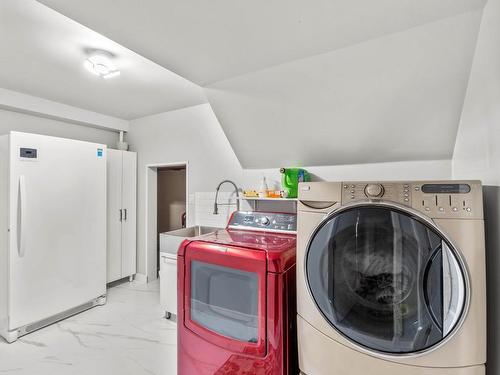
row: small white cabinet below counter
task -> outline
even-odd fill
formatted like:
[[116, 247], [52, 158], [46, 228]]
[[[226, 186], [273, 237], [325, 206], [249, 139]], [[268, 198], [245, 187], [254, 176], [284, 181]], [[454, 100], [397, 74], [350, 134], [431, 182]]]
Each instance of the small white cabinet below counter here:
[[165, 318], [170, 319], [172, 315], [177, 315], [177, 255], [179, 247], [184, 240], [189, 238], [191, 239], [203, 235], [213, 233], [221, 228], [205, 226], [191, 226], [193, 227], [184, 228], [167, 232], [160, 233], [159, 237], [160, 249], [160, 299], [162, 308], [165, 312]]
[[184, 228], [178, 230], [162, 233], [159, 234], [160, 254], [160, 270], [159, 274], [160, 282], [160, 300], [161, 306], [165, 313], [165, 318], [170, 319], [172, 315], [177, 315], [177, 253], [180, 245], [189, 235], [194, 235], [196, 233], [190, 234], [191, 228]]
[[137, 154], [132, 152], [108, 149], [107, 182], [107, 283], [127, 277], [132, 278], [136, 271], [136, 197], [137, 175]]
[[168, 320], [173, 315], [177, 315], [177, 255], [170, 253], [160, 252], [160, 300], [162, 308], [165, 312], [165, 316]]

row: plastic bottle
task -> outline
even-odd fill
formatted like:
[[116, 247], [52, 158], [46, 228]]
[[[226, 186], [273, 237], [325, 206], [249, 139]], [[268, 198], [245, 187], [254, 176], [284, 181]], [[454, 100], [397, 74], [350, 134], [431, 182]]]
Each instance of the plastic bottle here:
[[262, 198], [266, 198], [268, 193], [268, 187], [265, 176], [263, 176], [260, 184], [259, 193], [259, 197]]

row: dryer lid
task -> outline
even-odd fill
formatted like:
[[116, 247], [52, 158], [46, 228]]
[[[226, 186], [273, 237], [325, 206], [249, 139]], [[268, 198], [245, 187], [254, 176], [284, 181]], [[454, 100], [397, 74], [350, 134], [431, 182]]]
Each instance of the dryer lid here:
[[444, 235], [430, 222], [402, 208], [386, 204], [375, 204], [367, 203], [341, 209], [333, 213], [320, 224], [309, 241], [305, 263], [307, 280], [310, 292], [318, 308], [327, 321], [341, 334], [354, 344], [371, 351], [394, 355], [408, 355], [430, 350], [451, 336], [459, 325], [466, 311], [468, 296], [466, 272], [459, 254]]
[[210, 234], [197, 238], [196, 241], [218, 244], [258, 250], [265, 252], [268, 265], [268, 271], [278, 273], [283, 272], [296, 263], [296, 234], [287, 234], [260, 232], [256, 232], [247, 230], [240, 230], [228, 229], [226, 230], [220, 230]]

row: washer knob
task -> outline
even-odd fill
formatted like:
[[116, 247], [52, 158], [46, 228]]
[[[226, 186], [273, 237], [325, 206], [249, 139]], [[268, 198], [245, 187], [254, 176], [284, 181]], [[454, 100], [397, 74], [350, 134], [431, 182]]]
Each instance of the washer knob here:
[[368, 184], [367, 186], [366, 184], [364, 191], [365, 191], [365, 195], [370, 198], [381, 197], [384, 193], [384, 189], [383, 185], [379, 184]]

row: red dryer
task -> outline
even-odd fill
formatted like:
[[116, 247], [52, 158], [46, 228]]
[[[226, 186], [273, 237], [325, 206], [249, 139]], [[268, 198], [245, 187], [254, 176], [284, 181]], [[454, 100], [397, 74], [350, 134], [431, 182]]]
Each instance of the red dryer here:
[[181, 244], [178, 254], [178, 375], [285, 375], [298, 374], [296, 340], [295, 266], [296, 260], [296, 215], [282, 213], [234, 212], [226, 229], [185, 241]]

